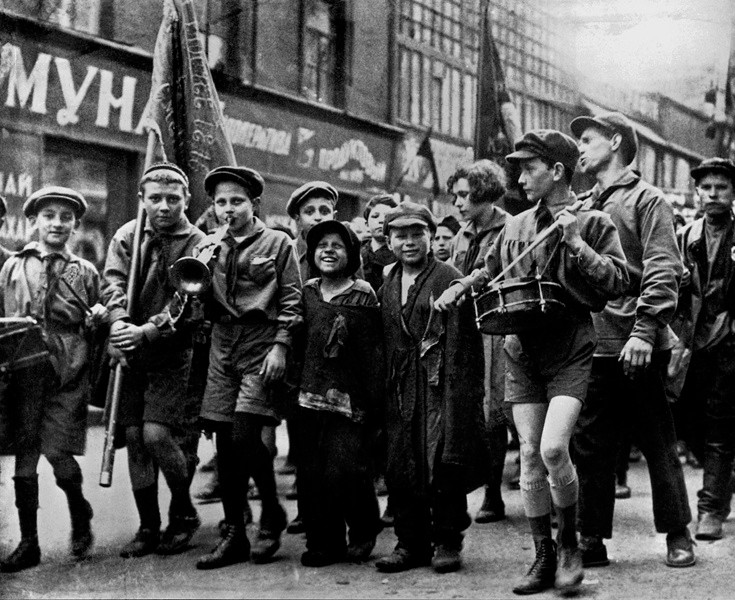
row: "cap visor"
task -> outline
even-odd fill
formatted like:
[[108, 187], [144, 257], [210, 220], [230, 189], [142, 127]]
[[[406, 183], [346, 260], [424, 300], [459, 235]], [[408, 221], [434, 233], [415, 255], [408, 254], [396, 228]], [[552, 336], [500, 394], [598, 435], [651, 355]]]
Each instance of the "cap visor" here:
[[416, 217], [411, 217], [408, 216], [404, 217], [400, 217], [390, 221], [387, 225], [388, 228], [399, 228], [417, 225], [423, 226], [429, 229], [430, 227], [428, 223], [423, 219]]
[[541, 157], [541, 154], [525, 149], [521, 149], [514, 152], [506, 156], [506, 161], [516, 161], [532, 159]]
[[574, 118], [570, 124], [570, 128], [573, 134], [578, 138], [582, 135], [584, 131], [590, 127], [601, 128], [607, 130], [611, 129], [608, 125], [591, 117], [585, 116]]

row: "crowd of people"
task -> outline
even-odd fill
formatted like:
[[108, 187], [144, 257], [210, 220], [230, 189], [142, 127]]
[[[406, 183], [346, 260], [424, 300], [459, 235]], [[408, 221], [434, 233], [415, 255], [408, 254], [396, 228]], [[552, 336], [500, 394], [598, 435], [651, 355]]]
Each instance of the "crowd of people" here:
[[[394, 524], [397, 543], [392, 553], [375, 560], [376, 569], [389, 574], [427, 565], [442, 574], [460, 569], [464, 533], [470, 525], [466, 494], [484, 485], [484, 499], [474, 521], [484, 524], [506, 518], [501, 485], [509, 436], [520, 444], [520, 492], [535, 548], [535, 561], [512, 589], [523, 596], [555, 587], [564, 596], [578, 592], [585, 568], [609, 565], [605, 540], [612, 536], [618, 455], [633, 442], [648, 460], [656, 531], [666, 534], [668, 567], [695, 565], [690, 509], [676, 440], [684, 439], [703, 466], [695, 538], [717, 540], [730, 509], [735, 421], [734, 242], [735, 165], [725, 159], [709, 158], [691, 171], [703, 215], [676, 231], [673, 211], [662, 194], [631, 167], [638, 149], [635, 130], [622, 114], [575, 118], [570, 133], [541, 129], [526, 133], [506, 158], [532, 207], [514, 216], [503, 210], [507, 170], [487, 159], [457, 168], [446, 184], [462, 222], [448, 215], [439, 222], [425, 205], [377, 194], [350, 224], [337, 219], [338, 191], [327, 182], [309, 181], [294, 191], [286, 206], [297, 232], [268, 228], [258, 216], [265, 183], [258, 171], [242, 166], [218, 166], [204, 180], [212, 206], [195, 225], [188, 220], [189, 182], [183, 170], [169, 162], [150, 165], [140, 179], [139, 196], [145, 210], [138, 273], [133, 268], [136, 220], [123, 225], [112, 238], [101, 278], [94, 266], [70, 252], [70, 241], [88, 205], [78, 190], [48, 186], [31, 195], [22, 208], [38, 238], [16, 253], [6, 253], [0, 276], [0, 315], [7, 319], [32, 318], [41, 327], [49, 362], [15, 369], [1, 380], [1, 425], [13, 442], [15, 495], [21, 534], [17, 548], [0, 562], [0, 572], [13, 572], [36, 566], [42, 559], [36, 525], [39, 459], [44, 454], [69, 502], [72, 555], [84, 559], [93, 545], [93, 509], [84, 497], [81, 471], [74, 456], [84, 452], [93, 332], [106, 329], [108, 359], [125, 372], [115, 443], [125, 447], [140, 528], [119, 553], [124, 558], [184, 552], [201, 523], [190, 492], [201, 431], [216, 439], [217, 484], [223, 510], [220, 541], [195, 563], [198, 570], [273, 559], [286, 526], [305, 533], [304, 567], [369, 561], [386, 518]], [[513, 284], [538, 302], [508, 331], [483, 326], [490, 313], [476, 313], [468, 294], [501, 294]], [[289, 525], [275, 487], [273, 429], [286, 417], [297, 479], [298, 517]], [[197, 295], [187, 294], [169, 270], [180, 258], [194, 256], [206, 264], [212, 285]], [[256, 535], [248, 537], [250, 479], [262, 504]], [[596, 180], [591, 190], [577, 196], [570, 187], [577, 169]], [[375, 478], [386, 480], [390, 515], [379, 515]], [[165, 529], [159, 505], [159, 470], [171, 494]], [[544, 319], [547, 293], [557, 302], [553, 318]], [[131, 306], [126, 290], [135, 277], [138, 291]]]

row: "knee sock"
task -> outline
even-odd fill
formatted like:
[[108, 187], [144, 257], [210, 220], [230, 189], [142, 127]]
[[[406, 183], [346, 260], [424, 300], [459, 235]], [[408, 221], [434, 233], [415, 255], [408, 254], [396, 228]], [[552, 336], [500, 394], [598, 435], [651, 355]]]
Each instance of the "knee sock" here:
[[157, 483], [149, 486], [133, 491], [136, 505], [139, 515], [141, 529], [149, 529], [155, 531], [160, 530], [161, 520], [158, 502], [158, 490]]
[[551, 539], [551, 521], [550, 514], [548, 513], [544, 515], [535, 517], [528, 517], [528, 521], [530, 526], [531, 532], [535, 545], [538, 546], [539, 542], [544, 539]]
[[22, 539], [37, 539], [37, 515], [39, 490], [38, 485], [37, 475], [30, 477], [22, 477], [18, 476], [14, 477], [15, 497], [16, 506], [18, 510], [20, 529]]
[[551, 496], [548, 481], [544, 478], [533, 481], [521, 480], [521, 496], [526, 516], [530, 518], [549, 514], [551, 509]]
[[559, 523], [558, 540], [563, 547], [570, 548], [577, 548], [576, 516], [579, 485], [575, 468], [570, 462], [550, 477], [551, 495], [557, 514]]

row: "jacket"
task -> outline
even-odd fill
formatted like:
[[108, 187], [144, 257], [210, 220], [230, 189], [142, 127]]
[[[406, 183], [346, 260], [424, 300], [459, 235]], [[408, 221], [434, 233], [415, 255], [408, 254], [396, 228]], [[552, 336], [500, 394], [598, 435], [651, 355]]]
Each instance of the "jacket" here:
[[499, 207], [493, 205], [493, 212], [490, 224], [486, 229], [478, 232], [475, 223], [471, 221], [464, 224], [455, 237], [452, 244], [452, 253], [448, 262], [464, 275], [471, 273], [474, 269], [482, 267], [483, 261], [488, 251], [503, 228], [507, 219], [510, 215]]

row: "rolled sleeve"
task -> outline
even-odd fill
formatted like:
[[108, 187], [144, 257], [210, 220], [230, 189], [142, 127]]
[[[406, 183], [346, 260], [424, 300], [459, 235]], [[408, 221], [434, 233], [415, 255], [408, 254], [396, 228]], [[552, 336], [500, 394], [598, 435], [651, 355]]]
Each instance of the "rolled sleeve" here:
[[284, 238], [281, 243], [278, 252], [277, 257], [279, 284], [279, 291], [277, 299], [277, 313], [278, 329], [274, 341], [291, 348], [294, 332], [303, 324], [302, 295], [302, 285], [299, 264], [294, 246]]

